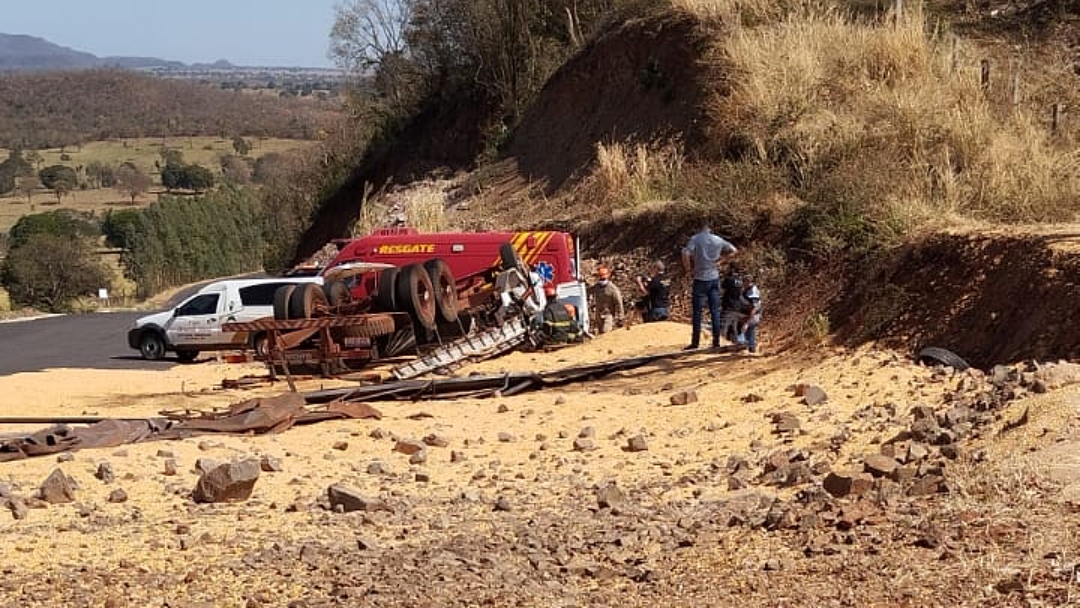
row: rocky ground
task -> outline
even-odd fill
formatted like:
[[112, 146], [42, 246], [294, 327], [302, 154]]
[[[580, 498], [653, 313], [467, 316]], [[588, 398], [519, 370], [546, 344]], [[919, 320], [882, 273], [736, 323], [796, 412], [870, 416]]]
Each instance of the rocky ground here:
[[[759, 356], [706, 353], [551, 392], [485, 399], [379, 404], [382, 420], [330, 422], [263, 437], [214, 436], [82, 452], [0, 465], [0, 497], [9, 510], [0, 515], [0, 605], [24, 606], [629, 605], [1064, 605], [1078, 594], [1080, 470], [1078, 440], [1079, 372], [1071, 365], [1023, 364], [980, 372], [925, 368], [894, 352], [865, 348]], [[281, 390], [219, 391], [214, 383], [254, 369], [206, 363], [162, 372], [53, 371], [0, 378], [8, 415], [96, 412], [119, 416], [151, 415], [163, 408], [211, 407]], [[543, 369], [678, 348], [686, 339], [684, 326], [661, 324], [625, 329], [576, 348], [541, 354], [518, 353], [458, 372]], [[236, 503], [215, 502], [214, 475], [233, 481]]]

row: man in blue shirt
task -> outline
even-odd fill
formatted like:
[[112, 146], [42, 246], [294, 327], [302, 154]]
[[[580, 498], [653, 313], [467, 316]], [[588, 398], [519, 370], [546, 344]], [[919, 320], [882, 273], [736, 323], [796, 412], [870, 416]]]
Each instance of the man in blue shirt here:
[[692, 298], [692, 338], [687, 350], [698, 348], [702, 322], [702, 310], [707, 304], [709, 308], [712, 334], [712, 346], [718, 348], [721, 330], [720, 307], [720, 276], [718, 264], [736, 254], [737, 250], [729, 241], [711, 233], [710, 227], [706, 223], [701, 230], [690, 239], [687, 245], [682, 251], [682, 261], [685, 268], [693, 277]]

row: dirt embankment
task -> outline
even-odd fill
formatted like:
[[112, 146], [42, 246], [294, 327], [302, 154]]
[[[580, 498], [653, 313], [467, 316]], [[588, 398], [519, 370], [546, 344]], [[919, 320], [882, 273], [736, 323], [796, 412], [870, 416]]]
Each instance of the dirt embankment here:
[[934, 235], [894, 252], [880, 270], [860, 276], [856, 267], [830, 305], [830, 319], [840, 341], [848, 346], [878, 339], [889, 345], [913, 350], [925, 346], [941, 346], [959, 353], [975, 365], [985, 369], [995, 364], [1031, 359], [1048, 360], [1080, 357], [1080, 333], [1076, 332], [1077, 306], [1080, 296], [1080, 231], [1063, 228], [1052, 233], [997, 232], [969, 234], [965, 233]]
[[524, 117], [508, 148], [508, 157], [516, 161], [520, 175], [528, 181], [543, 184], [546, 191], [552, 193], [565, 186], [595, 159], [597, 143], [635, 141], [647, 143], [665, 139], [679, 140], [691, 151], [705, 143], [703, 106], [709, 93], [699, 63], [708, 49], [708, 40], [695, 19], [687, 16], [669, 16], [662, 18], [636, 19], [612, 27], [594, 40], [554, 74]]

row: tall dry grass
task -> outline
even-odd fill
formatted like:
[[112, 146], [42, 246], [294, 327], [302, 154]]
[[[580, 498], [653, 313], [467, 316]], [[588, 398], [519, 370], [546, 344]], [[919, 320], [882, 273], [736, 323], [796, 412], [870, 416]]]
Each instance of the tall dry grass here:
[[977, 54], [954, 55], [953, 37], [931, 29], [920, 6], [909, 3], [901, 20], [887, 13], [875, 19], [854, 14], [850, 3], [801, 0], [671, 0], [674, 5], [715, 26], [715, 47], [710, 68], [725, 85], [712, 102], [710, 111], [717, 142], [738, 142], [737, 162], [749, 169], [765, 164], [784, 170], [787, 183], [777, 185], [804, 205], [793, 226], [817, 252], [829, 254], [856, 245], [883, 244], [902, 239], [914, 229], [959, 216], [998, 222], [1042, 222], [1074, 219], [1080, 210], [1080, 153], [1066, 141], [1057, 140], [1033, 113], [1039, 108], [1010, 105], [998, 91], [984, 92], [979, 85]]
[[675, 196], [678, 181], [683, 177], [684, 157], [680, 148], [673, 143], [637, 144], [615, 142], [610, 144], [598, 143], [597, 148], [597, 157], [592, 176], [592, 183], [597, 198], [613, 203], [615, 207], [631, 208], [641, 204], [661, 200], [669, 200]]

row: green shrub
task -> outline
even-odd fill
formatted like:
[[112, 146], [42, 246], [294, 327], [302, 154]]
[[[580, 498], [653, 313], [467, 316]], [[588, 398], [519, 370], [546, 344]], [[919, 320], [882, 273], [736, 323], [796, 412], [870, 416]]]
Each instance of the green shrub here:
[[122, 258], [129, 276], [138, 283], [140, 295], [147, 296], [169, 287], [211, 278], [233, 275], [261, 269], [264, 244], [257, 204], [248, 192], [231, 188], [224, 189], [199, 197], [167, 197], [141, 211], [138, 222], [129, 224], [128, 247]]
[[2, 275], [3, 284], [16, 304], [55, 312], [65, 310], [74, 299], [80, 296], [96, 294], [97, 289], [108, 286], [108, 275], [86, 240], [44, 233], [38, 233], [30, 236], [17, 247], [12, 248], [5, 262]]

